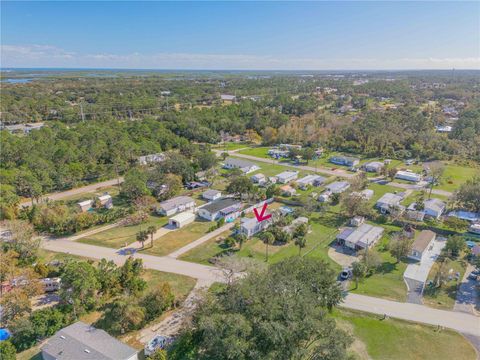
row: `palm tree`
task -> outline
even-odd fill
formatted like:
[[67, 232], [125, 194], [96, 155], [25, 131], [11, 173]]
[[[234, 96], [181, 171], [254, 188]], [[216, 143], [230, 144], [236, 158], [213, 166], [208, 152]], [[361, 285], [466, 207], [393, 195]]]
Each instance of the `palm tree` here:
[[148, 227], [146, 231], [150, 236], [151, 242], [151, 247], [153, 247], [153, 239], [154, 241], [153, 237], [157, 230], [156, 226], [152, 225]]
[[302, 236], [300, 237], [296, 237], [294, 241], [295, 245], [299, 247], [299, 255], [300, 257], [301, 253], [302, 248], [306, 247], [306, 238]]
[[262, 240], [266, 246], [266, 260], [264, 261], [268, 262], [268, 251], [269, 245], [273, 244], [275, 240], [275, 236], [270, 232], [264, 232], [262, 235]]
[[148, 233], [149, 232], [141, 230], [143, 231], [139, 231], [136, 235], [136, 240], [141, 243], [143, 249], [144, 245], [144, 243], [147, 239], [148, 237]]

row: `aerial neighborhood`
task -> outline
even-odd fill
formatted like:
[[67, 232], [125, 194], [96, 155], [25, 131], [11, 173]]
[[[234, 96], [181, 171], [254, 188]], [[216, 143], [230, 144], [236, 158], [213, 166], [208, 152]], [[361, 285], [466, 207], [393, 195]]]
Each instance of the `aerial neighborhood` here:
[[24, 2], [2, 1], [2, 58], [0, 99], [0, 360], [304, 360], [474, 360], [480, 358], [480, 74], [478, 67], [478, 4], [471, 2], [330, 2], [143, 2]]

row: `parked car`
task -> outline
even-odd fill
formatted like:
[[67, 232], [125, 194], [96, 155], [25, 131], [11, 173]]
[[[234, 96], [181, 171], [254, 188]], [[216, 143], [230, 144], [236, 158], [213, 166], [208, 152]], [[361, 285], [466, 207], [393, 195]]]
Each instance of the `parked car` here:
[[168, 336], [156, 335], [145, 347], [145, 355], [148, 356], [152, 355], [153, 353], [159, 349], [163, 349], [173, 342], [173, 338]]
[[467, 278], [470, 280], [477, 280], [478, 276], [479, 275], [477, 275], [472, 272], [472, 273], [469, 274]]
[[345, 268], [341, 271], [340, 276], [340, 278], [342, 281], [347, 280], [351, 277], [352, 274], [351, 269], [347, 268]]

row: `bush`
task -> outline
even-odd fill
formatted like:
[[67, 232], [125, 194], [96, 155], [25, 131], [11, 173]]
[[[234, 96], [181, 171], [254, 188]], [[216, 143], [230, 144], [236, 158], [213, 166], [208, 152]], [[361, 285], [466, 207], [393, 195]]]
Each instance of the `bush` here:
[[16, 358], [16, 349], [13, 344], [9, 341], [3, 341], [1, 342], [0, 343], [0, 359], [5, 360], [15, 360]]

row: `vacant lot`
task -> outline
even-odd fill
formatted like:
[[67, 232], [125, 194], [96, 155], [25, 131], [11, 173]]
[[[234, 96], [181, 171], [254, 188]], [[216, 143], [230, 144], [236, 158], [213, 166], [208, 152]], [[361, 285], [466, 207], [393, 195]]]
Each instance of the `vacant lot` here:
[[434, 327], [394, 319], [380, 320], [378, 316], [341, 309], [334, 311], [333, 315], [341, 327], [352, 334], [357, 340], [350, 349], [361, 359], [387, 360], [452, 360], [476, 360], [475, 350], [465, 338], [456, 332], [448, 330], [437, 331]]
[[140, 230], [145, 230], [152, 225], [159, 228], [167, 224], [169, 220], [165, 217], [162, 217], [151, 215], [146, 222], [138, 225], [125, 226], [121, 226], [110, 229], [78, 240], [79, 242], [94, 245], [115, 248], [119, 248], [125, 246], [125, 243], [130, 244], [136, 241], [136, 235]]
[[463, 183], [477, 175], [477, 177], [480, 173], [480, 169], [478, 166], [470, 165], [465, 165], [447, 164], [444, 171], [443, 178], [440, 185], [439, 185], [434, 188], [444, 190], [452, 192], [459, 188]]
[[180, 229], [172, 231], [154, 241], [153, 247], [149, 247], [149, 242], [147, 241], [145, 245], [145, 249], [142, 252], [153, 255], [162, 256], [167, 255], [197, 239], [206, 234], [209, 228], [216, 223], [213, 222], [197, 220], [192, 223]]

